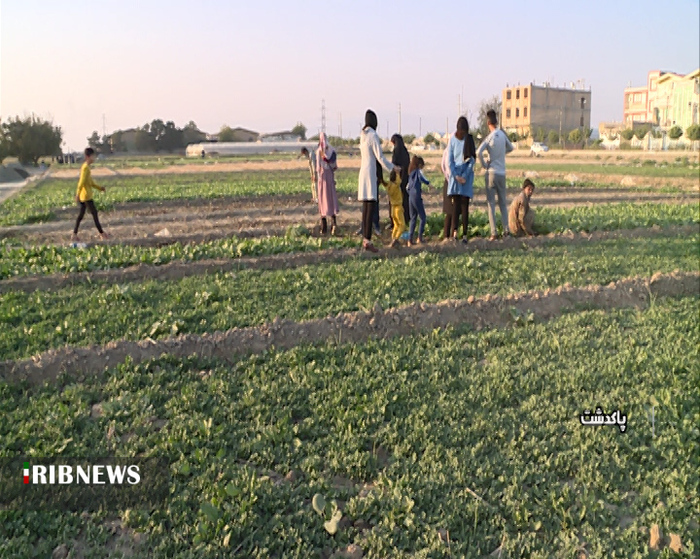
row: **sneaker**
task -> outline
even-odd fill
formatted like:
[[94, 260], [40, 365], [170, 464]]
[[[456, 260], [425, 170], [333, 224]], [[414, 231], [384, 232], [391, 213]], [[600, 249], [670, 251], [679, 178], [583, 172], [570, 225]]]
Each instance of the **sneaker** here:
[[378, 252], [378, 249], [370, 242], [364, 245], [364, 249], [371, 252], [376, 253]]
[[331, 227], [330, 234], [332, 236], [336, 236], [337, 232], [337, 227], [338, 226], [334, 225]]
[[408, 241], [409, 239], [409, 235], [407, 231], [406, 231], [400, 236], [401, 240]]

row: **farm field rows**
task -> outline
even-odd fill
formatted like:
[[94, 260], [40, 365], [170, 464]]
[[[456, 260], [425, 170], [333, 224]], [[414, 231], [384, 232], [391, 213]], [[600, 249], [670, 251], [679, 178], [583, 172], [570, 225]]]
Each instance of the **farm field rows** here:
[[[77, 249], [66, 246], [75, 212], [73, 178], [52, 178], [0, 204], [0, 414], [0, 457], [159, 457], [167, 460], [171, 491], [162, 507], [60, 513], [0, 508], [0, 557], [46, 557], [63, 545], [72, 557], [352, 557], [626, 557], [698, 556], [700, 528], [697, 463], [700, 415], [696, 381], [700, 376], [700, 214], [697, 164], [680, 161], [576, 160], [515, 158], [509, 163], [508, 200], [517, 194], [524, 173], [540, 172], [533, 201], [539, 237], [489, 242], [482, 179], [477, 178], [467, 246], [441, 243], [441, 192], [427, 190], [428, 242], [419, 248], [383, 249], [375, 256], [359, 251], [356, 162], [339, 171], [340, 235], [320, 237], [316, 205], [310, 202], [308, 171], [295, 159], [220, 162], [237, 169], [214, 173], [205, 164], [174, 175], [175, 160], [139, 160], [143, 175], [115, 165], [105, 195], [96, 195], [101, 220], [114, 239]], [[582, 426], [580, 415], [597, 407], [626, 414], [628, 428]], [[427, 174], [441, 189], [442, 179], [431, 158]], [[81, 228], [89, 241], [94, 227], [87, 217]], [[635, 176], [636, 186], [620, 186], [621, 176]], [[664, 534], [656, 545], [649, 540], [658, 526]], [[581, 175], [572, 187], [564, 173]]]
[[[581, 311], [547, 323], [478, 332], [460, 326], [424, 335], [352, 346], [299, 347], [285, 352], [270, 352], [229, 363], [193, 358], [180, 360], [165, 357], [140, 365], [122, 364], [105, 376], [73, 383], [69, 377], [41, 388], [2, 386], [2, 446], [4, 454], [105, 456], [159, 455], [170, 459], [171, 493], [164, 507], [147, 515], [136, 510], [82, 515], [0, 511], [0, 556], [46, 556], [60, 543], [100, 558], [123, 548], [131, 557], [324, 556], [356, 544], [368, 557], [453, 556], [568, 557], [584, 552], [590, 557], [648, 557], [649, 527], [660, 524], [666, 534], [678, 534], [689, 554], [697, 550], [697, 471], [692, 462], [698, 451], [696, 383], [699, 358], [697, 297], [657, 300], [648, 310]], [[579, 414], [596, 406], [624, 411], [629, 421], [626, 434], [615, 426], [598, 429], [580, 425]], [[310, 501], [316, 493], [336, 502], [343, 514], [336, 535], [329, 535]], [[657, 414], [653, 433], [648, 413], [653, 404]]]

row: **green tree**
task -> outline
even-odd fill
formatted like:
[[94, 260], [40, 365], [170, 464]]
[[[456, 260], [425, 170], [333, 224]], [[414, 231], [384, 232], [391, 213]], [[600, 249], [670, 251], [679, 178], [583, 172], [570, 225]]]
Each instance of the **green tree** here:
[[555, 144], [559, 143], [559, 136], [558, 132], [554, 130], [550, 130], [547, 137], [548, 144], [551, 146], [555, 145]]
[[537, 127], [533, 132], [533, 137], [536, 142], [540, 142], [540, 143], [545, 141], [546, 133], [545, 129], [541, 127]]
[[673, 140], [677, 140], [678, 139], [683, 135], [683, 131], [681, 127], [677, 125], [674, 125], [668, 132], [669, 137]]
[[644, 138], [651, 130], [652, 128], [651, 124], [646, 124], [638, 127], [634, 129], [634, 135], [640, 140]]
[[405, 144], [412, 144], [416, 139], [416, 135], [412, 134], [405, 134], [407, 135], [403, 135], [403, 137]]
[[634, 130], [630, 129], [624, 129], [626, 130], [622, 130], [620, 134], [623, 139], [629, 141], [633, 138], [634, 134]]
[[300, 122], [299, 122], [292, 128], [291, 132], [301, 137], [302, 140], [306, 140], [306, 136], [307, 128]]
[[423, 140], [426, 145], [435, 143], [435, 138], [432, 133], [429, 133], [424, 136]]
[[478, 138], [484, 139], [489, 134], [489, 130], [487, 122], [487, 112], [492, 109], [496, 112], [497, 118], [500, 118], [501, 110], [501, 100], [499, 96], [494, 96], [487, 100], [482, 100], [479, 107], [477, 121], [477, 129], [472, 132], [478, 140]]
[[54, 125], [50, 122], [33, 116], [22, 119], [19, 117], [11, 118], [6, 122], [2, 124], [2, 135], [4, 140], [6, 155], [17, 157], [22, 164], [37, 164], [40, 157], [45, 156], [51, 156], [59, 154], [62, 141], [62, 132], [60, 127]]
[[513, 142], [517, 142], [519, 138], [517, 132], [512, 132], [507, 134], [510, 141]]
[[686, 133], [686, 138], [692, 141], [696, 141], [700, 140], [700, 125], [694, 124], [687, 128]]
[[150, 132], [150, 126], [147, 124], [137, 130], [135, 137], [135, 146], [138, 152], [155, 152], [157, 146], [154, 138]]
[[163, 150], [171, 153], [175, 150], [185, 147], [183, 131], [175, 126], [174, 121], [169, 121], [165, 123], [162, 135], [158, 142], [157, 142], [159, 150]]
[[227, 125], [223, 125], [219, 132], [218, 137], [219, 142], [235, 142], [235, 134], [232, 128]]
[[573, 143], [575, 144], [579, 144], [582, 142], [583, 138], [583, 134], [580, 129], [576, 128], [576, 129], [571, 130], [568, 136], [568, 140]]
[[127, 146], [123, 139], [123, 133], [120, 129], [111, 135], [110, 140], [110, 144], [114, 152], [127, 152]]
[[190, 144], [202, 142], [206, 139], [206, 134], [199, 130], [195, 122], [191, 121], [182, 129], [183, 135], [183, 143], [185, 147]]

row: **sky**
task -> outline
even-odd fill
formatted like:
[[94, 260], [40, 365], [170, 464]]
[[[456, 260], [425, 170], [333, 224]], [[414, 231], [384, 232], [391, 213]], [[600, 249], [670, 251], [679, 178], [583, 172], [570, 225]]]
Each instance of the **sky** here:
[[33, 114], [53, 120], [64, 131], [65, 149], [82, 150], [90, 133], [135, 127], [158, 118], [183, 126], [192, 119], [203, 130], [214, 134], [225, 124], [269, 133], [289, 129], [300, 120], [315, 134], [321, 126], [321, 103], [325, 100], [328, 134], [337, 135], [342, 115], [342, 132], [345, 137], [358, 136], [367, 107], [378, 113], [381, 135], [398, 132], [398, 108], [401, 103], [401, 133], [444, 131], [455, 126], [461, 95], [463, 111], [475, 119], [480, 101], [499, 94], [506, 85], [549, 82], [556, 87], [582, 80], [592, 91], [592, 123], [622, 119], [623, 89], [629, 85], [644, 85], [650, 69], [689, 73], [700, 66], [700, 0], [504, 0], [492, 3], [467, 0], [338, 0], [334, 1], [262, 0], [124, 0], [108, 2], [38, 0], [0, 0], [0, 118]]

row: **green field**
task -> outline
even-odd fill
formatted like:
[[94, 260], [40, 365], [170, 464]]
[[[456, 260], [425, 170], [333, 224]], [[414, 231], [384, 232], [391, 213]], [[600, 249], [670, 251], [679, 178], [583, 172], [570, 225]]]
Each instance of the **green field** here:
[[[40, 388], [0, 385], [2, 455], [131, 456], [140, 453], [169, 457], [172, 486], [166, 505], [148, 514], [134, 510], [119, 513], [128, 540], [142, 534], [136, 557], [320, 557], [353, 542], [369, 557], [486, 557], [500, 547], [503, 557], [575, 557], [583, 549], [589, 557], [649, 558], [647, 531], [652, 523], [681, 536], [688, 558], [698, 551], [698, 424], [698, 298], [656, 300], [649, 310], [586, 311], [563, 316], [552, 322], [477, 333], [464, 328], [350, 347], [300, 347], [288, 352], [271, 352], [226, 364], [190, 358], [181, 362], [167, 357], [142, 365], [121, 365], [104, 377], [74, 383], [66, 376], [57, 385]], [[60, 543], [79, 547], [86, 557], [114, 557], [114, 537], [108, 523], [115, 514], [58, 514], [0, 511], [0, 557], [46, 557]], [[597, 405], [626, 414], [629, 428], [581, 426], [578, 416]], [[342, 505], [341, 528], [331, 537], [311, 505], [311, 497], [317, 493]], [[101, 403], [103, 416], [91, 419], [91, 405]], [[654, 431], [649, 419], [654, 405]], [[280, 479], [293, 470], [291, 481]]]
[[[312, 238], [307, 230], [302, 227], [290, 229], [285, 236], [242, 239], [234, 237], [208, 242], [184, 244], [176, 243], [160, 247], [143, 247], [119, 244], [103, 245], [98, 244], [85, 249], [75, 249], [70, 247], [41, 245], [24, 246], [10, 240], [0, 240], [0, 279], [33, 274], [69, 273], [120, 268], [140, 264], [160, 265], [173, 261], [193, 261], [217, 258], [230, 258], [311, 251], [358, 246], [356, 237]], [[536, 232], [540, 234], [574, 232], [611, 231], [655, 226], [660, 227], [700, 224], [700, 213], [696, 204], [637, 204], [619, 203], [615, 204], [561, 208], [543, 208], [537, 210]], [[470, 211], [469, 237], [489, 237], [490, 231], [486, 213], [480, 210]], [[428, 235], [441, 236], [444, 220], [442, 213], [429, 216], [426, 230]]]
[[81, 284], [49, 292], [9, 292], [0, 295], [0, 355], [14, 359], [65, 345], [81, 346], [118, 339], [160, 338], [179, 333], [201, 333], [260, 324], [278, 317], [298, 320], [323, 317], [340, 312], [371, 309], [377, 301], [384, 309], [417, 301], [436, 302], [447, 299], [464, 299], [471, 295], [504, 294], [556, 287], [568, 283], [574, 286], [603, 285], [615, 280], [635, 275], [650, 276], [656, 272], [695, 271], [698, 264], [697, 246], [700, 239], [697, 235], [655, 238], [623, 239], [581, 245], [479, 252], [456, 255], [421, 253], [401, 259], [370, 260], [359, 258], [337, 263], [267, 271], [255, 269], [186, 278], [176, 281], [151, 280], [121, 285], [113, 283]]

